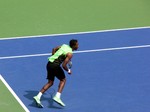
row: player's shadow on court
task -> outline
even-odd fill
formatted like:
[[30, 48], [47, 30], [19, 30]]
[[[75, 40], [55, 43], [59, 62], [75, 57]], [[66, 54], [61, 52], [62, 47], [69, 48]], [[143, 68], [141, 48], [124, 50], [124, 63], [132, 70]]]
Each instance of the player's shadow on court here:
[[[52, 92], [54, 91], [50, 91], [46, 93], [42, 96], [42, 102], [47, 102], [48, 105], [44, 105], [44, 107], [53, 108], [58, 109], [62, 109], [64, 108], [60, 106], [56, 106], [52, 98], [53, 98], [54, 92], [56, 91]], [[27, 93], [23, 96], [26, 98], [30, 100], [31, 102], [29, 105], [29, 106], [38, 108], [33, 98], [34, 96], [38, 94], [39, 91], [24, 91]]]

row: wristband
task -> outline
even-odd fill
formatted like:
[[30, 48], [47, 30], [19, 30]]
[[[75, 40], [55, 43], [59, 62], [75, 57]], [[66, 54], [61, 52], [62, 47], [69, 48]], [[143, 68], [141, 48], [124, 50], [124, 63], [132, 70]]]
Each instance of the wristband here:
[[68, 73], [72, 72], [71, 71], [71, 69], [68, 69]]

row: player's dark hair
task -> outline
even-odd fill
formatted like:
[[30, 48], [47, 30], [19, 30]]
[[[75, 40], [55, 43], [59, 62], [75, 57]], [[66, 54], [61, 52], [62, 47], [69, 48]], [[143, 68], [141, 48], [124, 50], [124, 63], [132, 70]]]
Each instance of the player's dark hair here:
[[71, 39], [73, 40], [70, 40], [69, 44], [71, 48], [76, 45], [76, 43], [79, 41], [75, 39]]

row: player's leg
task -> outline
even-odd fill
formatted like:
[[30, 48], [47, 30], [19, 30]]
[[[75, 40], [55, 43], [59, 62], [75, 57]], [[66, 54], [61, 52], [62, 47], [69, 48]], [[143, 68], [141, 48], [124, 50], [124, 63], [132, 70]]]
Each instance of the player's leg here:
[[42, 95], [43, 95], [43, 93], [49, 89], [53, 84], [55, 75], [54, 76], [54, 71], [52, 66], [48, 61], [47, 68], [47, 77], [48, 81], [43, 87], [37, 95], [38, 96], [35, 96], [33, 97], [38, 107], [43, 108], [43, 105], [42, 105], [40, 100]]
[[46, 91], [53, 85], [53, 81], [49, 80], [48, 81], [43, 87], [40, 91], [42, 94]]
[[62, 93], [63, 90], [66, 82], [66, 78], [65, 78], [61, 80], [60, 81], [58, 88], [58, 92], [61, 93]]
[[37, 95], [38, 96], [35, 96], [33, 97], [38, 107], [43, 108], [43, 106], [40, 100], [42, 95], [43, 95], [43, 93], [47, 90], [53, 85], [53, 81], [49, 80], [48, 83], [46, 83]]
[[64, 88], [66, 81], [65, 75], [64, 72], [61, 67], [57, 70], [59, 74], [56, 74], [56, 77], [60, 80], [57, 93], [56, 94], [53, 99], [54, 101], [58, 103], [62, 106], [66, 106], [65, 105], [62, 101], [61, 98], [61, 94]]

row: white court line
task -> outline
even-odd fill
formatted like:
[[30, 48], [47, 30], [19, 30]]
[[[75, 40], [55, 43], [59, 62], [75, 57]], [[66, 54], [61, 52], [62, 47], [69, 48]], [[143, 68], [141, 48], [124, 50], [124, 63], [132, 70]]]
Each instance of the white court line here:
[[0, 73], [0, 79], [8, 89], [18, 102], [23, 108], [25, 111], [26, 112], [30, 112], [28, 109], [19, 98], [9, 85], [2, 76]]
[[[84, 53], [97, 52], [112, 51], [120, 50], [131, 49], [147, 48], [149, 48], [150, 46], [150, 45], [141, 45], [139, 46], [133, 46], [123, 47], [109, 48], [100, 49], [88, 50], [77, 51], [73, 52], [76, 54], [77, 53]], [[26, 55], [14, 56], [0, 57], [0, 60], [9, 59], [24, 58], [34, 57], [45, 56], [49, 56], [52, 54], [50, 53], [45, 53], [43, 54], [38, 54]]]
[[115, 29], [103, 30], [93, 31], [79, 32], [69, 33], [55, 34], [41, 35], [27, 36], [14, 37], [10, 37], [6, 38], [8, 37], [4, 38], [0, 38], [0, 40], [9, 40], [18, 39], [33, 38], [41, 38], [49, 36], [58, 36], [69, 35], [84, 34], [94, 33], [107, 32], [119, 31], [132, 30], [142, 29], [146, 29], [150, 28], [150, 26], [146, 26], [144, 27], [140, 27], [126, 28]]

